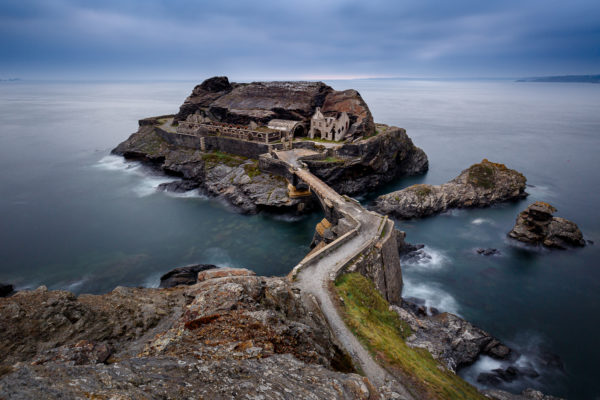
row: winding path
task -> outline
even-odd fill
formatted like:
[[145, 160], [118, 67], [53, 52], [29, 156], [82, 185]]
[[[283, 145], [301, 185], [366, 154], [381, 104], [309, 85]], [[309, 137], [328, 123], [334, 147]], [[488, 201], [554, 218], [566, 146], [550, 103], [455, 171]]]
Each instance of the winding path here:
[[332, 294], [329, 289], [330, 282], [334, 280], [340, 269], [380, 238], [380, 228], [384, 217], [376, 213], [366, 210], [359, 204], [340, 195], [306, 169], [300, 168], [301, 163], [298, 159], [300, 154], [286, 151], [277, 152], [277, 157], [287, 163], [293, 171], [295, 175], [310, 187], [311, 191], [319, 196], [323, 202], [330, 203], [340, 214], [348, 215], [358, 223], [358, 229], [354, 236], [320, 258], [308, 256], [295, 268], [295, 285], [303, 292], [314, 296], [318, 302], [323, 313], [334, 335], [356, 364], [376, 387], [396, 393], [392, 398], [412, 400], [413, 398], [402, 384], [375, 361], [352, 332], [348, 328], [339, 313], [332, 299]]

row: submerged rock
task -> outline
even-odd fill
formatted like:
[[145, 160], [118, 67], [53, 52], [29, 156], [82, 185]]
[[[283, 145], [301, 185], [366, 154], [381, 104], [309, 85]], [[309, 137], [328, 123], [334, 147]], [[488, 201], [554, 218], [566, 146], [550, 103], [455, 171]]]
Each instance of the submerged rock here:
[[447, 183], [436, 186], [425, 184], [414, 185], [399, 191], [380, 196], [375, 200], [373, 208], [379, 212], [391, 215], [398, 218], [407, 219], [428, 216], [454, 208], [486, 207], [496, 203], [520, 199], [525, 197], [526, 178], [520, 173], [501, 164], [494, 163], [484, 159], [481, 163], [473, 165], [464, 171], [457, 177]]
[[565, 249], [572, 246], [583, 247], [586, 243], [581, 232], [575, 223], [563, 218], [552, 216], [557, 211], [554, 207], [547, 203], [538, 201], [532, 204], [519, 214], [514, 227], [508, 234], [509, 237], [526, 243], [536, 245], [540, 244], [550, 248]]
[[198, 264], [175, 268], [160, 277], [160, 288], [167, 288], [182, 285], [190, 285], [195, 284], [198, 280], [198, 274], [199, 272], [211, 269], [218, 268], [217, 266], [210, 264]]
[[476, 249], [477, 254], [483, 255], [486, 256], [499, 255], [502, 253], [497, 249], [493, 248], [489, 248], [485, 249], [483, 248], [480, 248]]

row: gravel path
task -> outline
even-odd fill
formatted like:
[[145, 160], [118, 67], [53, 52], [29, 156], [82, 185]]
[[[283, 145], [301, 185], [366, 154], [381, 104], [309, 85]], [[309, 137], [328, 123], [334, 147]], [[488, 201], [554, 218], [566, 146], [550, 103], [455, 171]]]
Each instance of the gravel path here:
[[[295, 285], [304, 293], [313, 295], [319, 303], [321, 309], [326, 318], [333, 333], [339, 342], [357, 364], [372, 383], [384, 393], [384, 398], [393, 398], [410, 400], [414, 399], [402, 384], [377, 363], [348, 328], [339, 313], [333, 302], [329, 288], [329, 282], [335, 277], [338, 270], [347, 262], [356, 256], [375, 239], [379, 238], [379, 227], [383, 217], [378, 214], [366, 210], [359, 205], [345, 199], [328, 186], [305, 169], [296, 169], [295, 174], [311, 187], [311, 190], [321, 196], [325, 196], [341, 211], [350, 215], [362, 224], [357, 235], [320, 260], [308, 264], [300, 270], [296, 277]], [[292, 166], [298, 166], [296, 154], [286, 152], [285, 161]]]

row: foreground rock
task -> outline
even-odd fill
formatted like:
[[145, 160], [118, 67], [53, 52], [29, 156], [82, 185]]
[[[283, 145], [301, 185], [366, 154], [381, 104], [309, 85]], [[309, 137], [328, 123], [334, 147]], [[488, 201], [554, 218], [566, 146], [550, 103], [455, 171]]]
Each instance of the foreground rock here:
[[508, 234], [509, 237], [529, 244], [538, 245], [540, 244], [551, 248], [564, 249], [575, 246], [580, 247], [585, 246], [586, 243], [581, 232], [575, 223], [563, 218], [552, 216], [557, 211], [554, 207], [547, 203], [537, 201], [530, 205], [518, 215], [515, 226]]
[[379, 212], [403, 219], [417, 218], [431, 215], [455, 208], [486, 207], [496, 203], [520, 199], [525, 197], [526, 178], [520, 173], [501, 164], [494, 163], [484, 159], [481, 163], [473, 165], [464, 171], [457, 177], [447, 183], [437, 186], [422, 184], [414, 185], [399, 191], [393, 192], [379, 197], [375, 200], [374, 209]]
[[563, 399], [549, 395], [546, 395], [539, 391], [532, 389], [526, 389], [520, 394], [515, 394], [500, 390], [495, 389], [483, 390], [483, 393], [488, 397], [494, 400], [563, 400]]
[[337, 399], [368, 399], [380, 396], [365, 378], [352, 373], [352, 365], [335, 343], [317, 305], [296, 292], [285, 279], [258, 277], [246, 270], [211, 269], [200, 272], [203, 280], [196, 284], [165, 289], [118, 288], [105, 295], [75, 295], [62, 291], [48, 291], [43, 287], [33, 291], [23, 291], [0, 301], [0, 398], [22, 399], [41, 398], [206, 398], [225, 399], [244, 397], [271, 399], [292, 398]]
[[487, 355], [498, 360], [509, 360], [514, 356], [514, 352], [488, 333], [457, 316], [446, 312], [438, 314], [437, 309], [429, 310], [422, 304], [404, 300], [401, 307], [392, 306], [401, 319], [409, 324], [414, 333], [405, 340], [409, 346], [424, 348], [428, 350], [434, 358], [445, 364], [447, 368], [455, 372], [462, 367], [473, 364], [480, 355]]
[[195, 284], [198, 280], [198, 274], [199, 272], [211, 269], [218, 268], [217, 266], [210, 264], [198, 264], [196, 265], [192, 265], [176, 268], [161, 276], [159, 288], [168, 288], [180, 285], [190, 285]]

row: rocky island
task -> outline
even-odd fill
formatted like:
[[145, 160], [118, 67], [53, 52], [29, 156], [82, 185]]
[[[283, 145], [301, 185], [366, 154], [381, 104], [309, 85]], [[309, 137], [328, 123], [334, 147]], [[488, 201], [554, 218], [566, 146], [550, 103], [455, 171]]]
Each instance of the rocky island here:
[[225, 77], [213, 77], [196, 86], [177, 114], [147, 118], [139, 121], [139, 130], [114, 149], [113, 153], [131, 159], [143, 160], [158, 166], [168, 174], [179, 176], [182, 180], [165, 185], [164, 189], [181, 191], [199, 188], [210, 195], [222, 197], [245, 213], [254, 213], [261, 210], [302, 212], [314, 201], [304, 189], [288, 191], [288, 182], [262, 168], [258, 161], [261, 154], [270, 154], [278, 150], [301, 149], [308, 151], [303, 161], [314, 174], [341, 194], [355, 195], [362, 194], [400, 176], [420, 174], [428, 170], [428, 160], [424, 152], [414, 145], [404, 129], [375, 123], [368, 106], [356, 90], [336, 91], [321, 82], [270, 82], [232, 83]]
[[485, 159], [480, 163], [472, 165], [451, 181], [441, 185], [416, 184], [402, 190], [382, 195], [376, 199], [373, 207], [376, 211], [402, 219], [420, 218], [446, 211], [453, 208], [487, 207], [495, 203], [520, 199], [526, 197], [526, 178], [520, 173], [507, 167], [503, 164], [494, 163]]
[[581, 232], [575, 223], [566, 219], [552, 216], [557, 211], [554, 207], [547, 203], [538, 201], [530, 205], [518, 215], [515, 225], [507, 236], [525, 243], [559, 249], [565, 249], [569, 247], [583, 247], [586, 243]]

